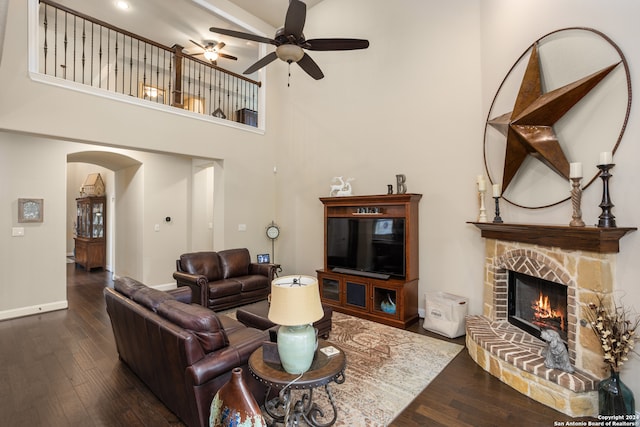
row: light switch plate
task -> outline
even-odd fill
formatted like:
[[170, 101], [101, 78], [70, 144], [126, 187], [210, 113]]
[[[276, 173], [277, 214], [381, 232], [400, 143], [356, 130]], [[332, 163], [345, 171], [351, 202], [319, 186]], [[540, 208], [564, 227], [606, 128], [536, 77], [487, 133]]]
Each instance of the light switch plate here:
[[24, 227], [13, 227], [12, 230], [12, 236], [15, 237], [23, 237], [24, 235]]

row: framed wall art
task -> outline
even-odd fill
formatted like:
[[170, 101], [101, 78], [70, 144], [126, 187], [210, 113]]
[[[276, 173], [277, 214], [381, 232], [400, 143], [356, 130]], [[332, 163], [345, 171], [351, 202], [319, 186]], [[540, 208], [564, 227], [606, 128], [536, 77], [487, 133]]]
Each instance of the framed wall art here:
[[18, 198], [18, 223], [39, 223], [43, 222], [43, 199]]

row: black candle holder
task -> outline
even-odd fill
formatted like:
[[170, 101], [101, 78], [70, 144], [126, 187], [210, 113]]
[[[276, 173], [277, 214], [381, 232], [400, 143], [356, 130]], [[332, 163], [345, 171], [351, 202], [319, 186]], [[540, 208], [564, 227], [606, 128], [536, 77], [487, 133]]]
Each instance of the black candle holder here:
[[493, 223], [503, 223], [503, 221], [501, 217], [500, 218], [499, 202], [499, 198], [501, 197], [495, 197], [494, 195], [495, 205], [495, 216], [493, 220]]
[[609, 171], [615, 164], [596, 165], [601, 171], [600, 177], [603, 183], [603, 193], [602, 200], [599, 206], [602, 210], [600, 217], [599, 215], [598, 227], [609, 228], [616, 227], [615, 217], [610, 210], [615, 206], [611, 201], [609, 193], [609, 187], [608, 183], [611, 176], [612, 176]]

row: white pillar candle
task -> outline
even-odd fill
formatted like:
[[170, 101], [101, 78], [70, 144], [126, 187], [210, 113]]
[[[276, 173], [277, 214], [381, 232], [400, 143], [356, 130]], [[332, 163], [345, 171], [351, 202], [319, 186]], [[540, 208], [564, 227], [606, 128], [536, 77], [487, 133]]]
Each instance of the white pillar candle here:
[[583, 176], [582, 167], [582, 163], [577, 162], [575, 163], [570, 163], [570, 178], [582, 178]]
[[493, 192], [493, 197], [500, 197], [501, 193], [500, 186], [499, 184], [493, 184], [492, 188]]
[[598, 165], [603, 165], [612, 164], [612, 152], [601, 152], [599, 157], [599, 161]]
[[480, 175], [478, 182], [478, 190], [481, 191], [486, 191], [486, 181]]

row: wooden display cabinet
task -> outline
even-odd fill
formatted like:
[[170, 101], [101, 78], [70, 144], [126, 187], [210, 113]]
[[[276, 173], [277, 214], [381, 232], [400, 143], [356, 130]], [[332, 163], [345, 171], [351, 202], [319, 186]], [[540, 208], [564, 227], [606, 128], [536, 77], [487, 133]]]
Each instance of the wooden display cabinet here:
[[[418, 310], [418, 281], [419, 277], [418, 258], [418, 205], [421, 198], [421, 194], [400, 194], [398, 195], [363, 196], [334, 197], [320, 198], [324, 206], [324, 268], [317, 271], [322, 302], [341, 312], [401, 328], [405, 328], [419, 319]], [[372, 274], [329, 269], [327, 250], [327, 219], [336, 217], [355, 218], [363, 216], [379, 218], [404, 218], [405, 228], [404, 257], [405, 273], [404, 278], [391, 277], [387, 278]]]
[[77, 211], [75, 245], [75, 262], [89, 271], [95, 268], [100, 268], [105, 269], [106, 265], [106, 197], [84, 197], [76, 199], [77, 207]]

